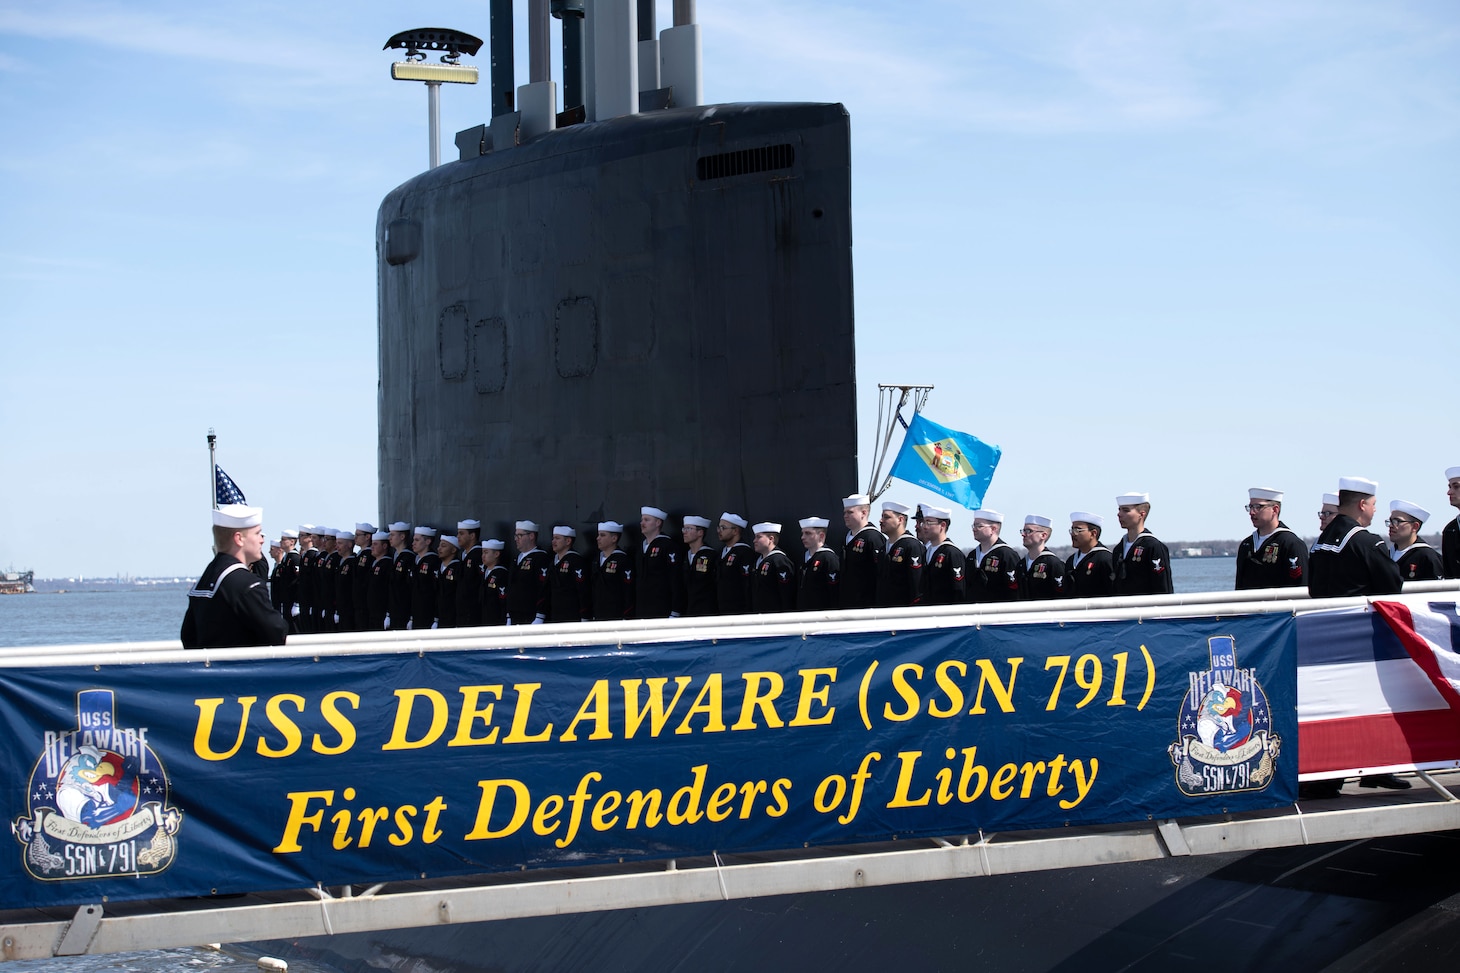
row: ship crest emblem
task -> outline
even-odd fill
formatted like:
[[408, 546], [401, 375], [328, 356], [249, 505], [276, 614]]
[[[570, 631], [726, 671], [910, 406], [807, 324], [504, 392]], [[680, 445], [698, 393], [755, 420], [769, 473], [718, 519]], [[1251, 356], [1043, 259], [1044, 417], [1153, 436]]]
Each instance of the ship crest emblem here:
[[1188, 672], [1189, 686], [1178, 715], [1178, 740], [1167, 747], [1173, 763], [1177, 787], [1185, 796], [1198, 797], [1263, 790], [1274, 778], [1282, 740], [1272, 729], [1272, 716], [1267, 697], [1253, 669], [1237, 667], [1234, 638], [1229, 635], [1208, 638], [1211, 667], [1203, 672]]
[[140, 877], [165, 871], [175, 859], [182, 813], [170, 804], [166, 770], [148, 743], [146, 727], [121, 727], [116, 720], [113, 691], [92, 688], [77, 693], [76, 727], [45, 731], [43, 748], [30, 775], [27, 799], [28, 814], [11, 822], [12, 834], [23, 847], [22, 862], [31, 877], [44, 881]]
[[951, 437], [931, 443], [919, 443], [914, 446], [914, 450], [924, 461], [940, 482], [945, 483], [963, 479], [978, 473]]

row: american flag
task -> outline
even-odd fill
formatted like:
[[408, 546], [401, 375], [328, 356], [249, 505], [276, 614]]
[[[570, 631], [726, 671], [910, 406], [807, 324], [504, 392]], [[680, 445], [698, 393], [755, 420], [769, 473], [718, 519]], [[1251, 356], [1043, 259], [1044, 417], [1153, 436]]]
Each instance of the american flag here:
[[1416, 598], [1375, 600], [1370, 608], [1326, 610], [1298, 615], [1298, 704], [1300, 727], [1300, 776], [1310, 779], [1424, 767], [1453, 766], [1460, 758], [1460, 620], [1455, 603]]
[[215, 493], [217, 505], [240, 504], [246, 503], [246, 499], [242, 491], [232, 479], [219, 467], [215, 465]]

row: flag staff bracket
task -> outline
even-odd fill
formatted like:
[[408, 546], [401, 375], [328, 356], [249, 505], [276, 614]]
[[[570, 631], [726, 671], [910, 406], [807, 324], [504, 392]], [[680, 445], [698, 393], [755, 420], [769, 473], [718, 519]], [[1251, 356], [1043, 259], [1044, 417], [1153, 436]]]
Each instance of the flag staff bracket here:
[[213, 509], [218, 509], [217, 494], [216, 449], [216, 435], [213, 427], [209, 427], [207, 438], [210, 460], [210, 471], [209, 478]]
[[910, 404], [915, 415], [921, 412], [934, 386], [930, 385], [892, 385], [878, 383], [879, 395], [878, 419], [872, 471], [869, 481], [868, 492], [869, 498], [874, 501], [889, 488], [892, 478], [890, 472], [884, 475], [883, 471], [891, 454], [891, 441], [897, 426], [901, 425], [905, 435], [908, 423], [901, 413]]

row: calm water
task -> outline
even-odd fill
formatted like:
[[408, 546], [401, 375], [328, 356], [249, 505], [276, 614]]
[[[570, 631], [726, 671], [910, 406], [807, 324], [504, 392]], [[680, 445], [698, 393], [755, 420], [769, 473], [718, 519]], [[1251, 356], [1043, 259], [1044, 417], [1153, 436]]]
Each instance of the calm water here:
[[[118, 586], [100, 590], [40, 591], [29, 595], [0, 597], [0, 646], [165, 640], [176, 639], [186, 605], [186, 582], [173, 585]], [[246, 973], [257, 968], [253, 958], [202, 949], [174, 949], [103, 956], [6, 963], [0, 973], [201, 973], [224, 970]], [[1172, 564], [1174, 586], [1179, 593], [1231, 589], [1235, 568], [1233, 558], [1177, 559]], [[323, 969], [291, 961], [290, 973], [324, 973]]]

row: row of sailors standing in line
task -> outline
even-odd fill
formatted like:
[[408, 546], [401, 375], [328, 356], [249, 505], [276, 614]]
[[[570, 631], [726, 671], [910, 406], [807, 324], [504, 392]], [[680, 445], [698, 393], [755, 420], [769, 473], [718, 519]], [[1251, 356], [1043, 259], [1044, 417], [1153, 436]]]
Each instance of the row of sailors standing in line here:
[[[934, 506], [883, 502], [878, 525], [870, 524], [871, 503], [864, 494], [843, 499], [846, 540], [841, 555], [826, 546], [827, 519], [810, 517], [799, 522], [802, 556], [795, 561], [782, 548], [780, 523], [756, 523], [726, 511], [715, 525], [700, 515], [682, 518], [683, 550], [663, 532], [669, 513], [652, 505], [641, 508], [642, 543], [632, 559], [621, 547], [626, 528], [615, 521], [598, 524], [595, 557], [575, 551], [576, 529], [554, 526], [548, 552], [538, 547], [539, 525], [529, 520], [515, 524], [516, 559], [508, 563], [503, 540], [479, 542], [480, 522], [461, 520], [454, 535], [398, 521], [382, 532], [363, 522], [352, 532], [305, 526], [280, 538], [272, 586], [274, 602], [299, 631], [347, 631], [663, 617], [1171, 593], [1170, 551], [1145, 526], [1151, 507], [1146, 492], [1117, 496], [1116, 519], [1124, 534], [1108, 548], [1102, 544], [1103, 517], [1080, 510], [1069, 515], [1073, 554], [1063, 560], [1047, 550], [1053, 521], [1037, 514], [1026, 517], [1020, 533], [1022, 553], [1001, 539], [1003, 516], [994, 510], [974, 510], [973, 547], [965, 551], [947, 537], [952, 511]], [[1282, 491], [1251, 487], [1246, 508], [1255, 530], [1238, 547], [1236, 589], [1307, 586], [1316, 597], [1398, 591], [1403, 581], [1460, 576], [1460, 530], [1453, 521], [1444, 528], [1444, 557], [1417, 537], [1430, 512], [1404, 499], [1390, 503], [1388, 562], [1366, 556], [1383, 541], [1368, 533], [1360, 545], [1356, 532], [1372, 522], [1377, 484], [1362, 477], [1343, 477], [1337, 494], [1324, 494], [1316, 576], [1309, 568], [1310, 549], [1281, 519]], [[1460, 466], [1446, 470], [1451, 504], [1460, 508]], [[721, 546], [707, 544], [712, 528]]]
[[[825, 545], [829, 520], [812, 516], [799, 522], [802, 555], [794, 560], [782, 547], [780, 522], [752, 523], [728, 511], [715, 523], [701, 516], [682, 517], [682, 549], [663, 532], [669, 513], [652, 505], [641, 509], [640, 528], [644, 538], [633, 558], [623, 549], [624, 525], [610, 520], [597, 524], [595, 557], [575, 551], [576, 529], [554, 526], [548, 552], [537, 546], [541, 526], [525, 519], [514, 526], [515, 561], [507, 562], [503, 540], [478, 541], [480, 521], [459, 521], [455, 535], [397, 521], [379, 532], [366, 522], [347, 532], [305, 525], [280, 537], [271, 582], [273, 602], [295, 631], [312, 632], [447, 627], [946, 604], [1171, 592], [1169, 558], [1164, 545], [1144, 528], [1149, 496], [1135, 493], [1117, 498], [1118, 519], [1127, 532], [1116, 554], [1099, 543], [1105, 519], [1088, 511], [1072, 513], [1070, 531], [1076, 550], [1066, 562], [1044, 549], [1053, 529], [1049, 518], [1030, 515], [1021, 530], [1022, 555], [1000, 538], [1003, 516], [992, 510], [974, 511], [974, 547], [966, 552], [947, 537], [952, 511], [929, 504], [882, 503], [878, 525], [870, 524], [871, 502], [864, 494], [843, 499], [845, 542], [841, 555]], [[707, 544], [712, 530], [720, 546]]]

